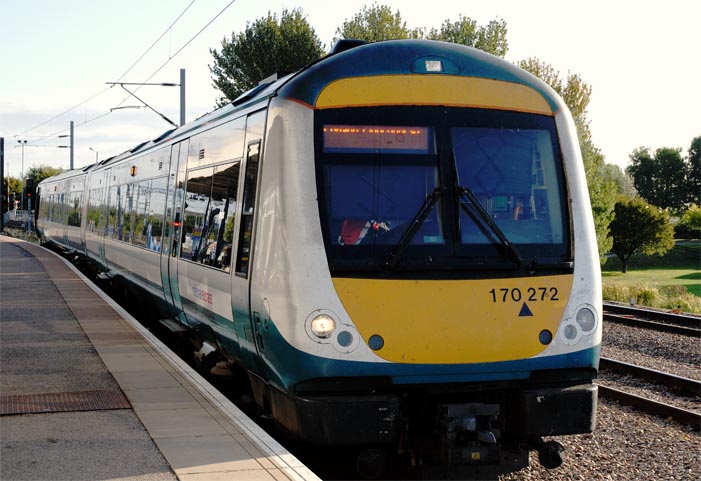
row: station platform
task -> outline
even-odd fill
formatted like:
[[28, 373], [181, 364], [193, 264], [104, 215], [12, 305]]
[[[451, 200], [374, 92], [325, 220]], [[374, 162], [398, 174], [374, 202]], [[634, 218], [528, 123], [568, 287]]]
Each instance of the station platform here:
[[0, 480], [181, 480], [185, 481], [254, 480], [316, 480], [320, 479], [236, 407], [60, 256], [39, 246], [0, 235]]

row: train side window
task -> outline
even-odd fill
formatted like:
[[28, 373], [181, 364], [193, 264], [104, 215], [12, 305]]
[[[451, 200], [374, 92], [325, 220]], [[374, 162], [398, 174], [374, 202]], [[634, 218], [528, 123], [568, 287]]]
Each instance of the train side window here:
[[147, 229], [150, 236], [150, 228], [148, 223], [147, 214], [151, 188], [151, 180], [146, 180], [134, 185], [134, 192], [132, 210], [134, 217], [134, 227], [132, 243], [135, 245], [146, 247]]
[[[48, 218], [48, 212], [49, 204], [48, 206], [49, 198], [51, 196], [43, 194], [43, 188], [42, 190], [42, 199], [40, 203], [39, 214], [39, 218], [45, 220]], [[0, 195], [4, 195], [4, 193], [0, 194]]]
[[236, 211], [236, 201], [240, 164], [240, 160], [212, 167], [189, 171], [186, 188], [185, 209], [181, 250], [181, 257], [191, 261], [228, 271], [230, 267], [234, 224]]
[[87, 232], [96, 232], [98, 228], [101, 211], [101, 207], [100, 203], [102, 191], [101, 188], [89, 189], [89, 194], [87, 212], [87, 224], [86, 228]]
[[[45, 204], [47, 208], [46, 218], [49, 222], [53, 222], [53, 216], [55, 201], [55, 193], [54, 195], [53, 193], [46, 196], [46, 200]], [[12, 206], [9, 207], [12, 208]]]
[[165, 177], [139, 182], [135, 189], [135, 200], [134, 233], [133, 244], [155, 251], [160, 252], [161, 248], [161, 241], [163, 230], [163, 222], [165, 207], [165, 202], [167, 178]]
[[108, 236], [114, 239], [126, 242], [130, 242], [131, 236], [131, 216], [129, 210], [132, 188], [130, 184], [115, 186], [110, 189], [110, 199], [109, 204], [110, 218]]
[[65, 205], [66, 197], [67, 193], [66, 195], [63, 191], [59, 196], [59, 203], [58, 222], [62, 224], [64, 223], [64, 219], [66, 210]]
[[211, 182], [215, 168], [209, 167], [188, 171], [187, 178], [182, 232], [180, 256], [185, 259], [197, 262], [197, 258], [201, 245], [206, 238], [209, 226], [207, 222], [212, 220], [207, 218], [212, 207], [211, 190]]
[[106, 233], [106, 237], [114, 239], [118, 239], [118, 229], [119, 221], [118, 223], [119, 200], [120, 186], [109, 188], [109, 195], [108, 204], [109, 208], [108, 219], [108, 229]]
[[136, 183], [132, 183], [122, 187], [126, 189], [126, 191], [123, 200], [124, 205], [122, 206], [123, 218], [123, 240], [128, 243], [132, 243], [133, 239], [133, 231], [135, 212]]
[[161, 177], [152, 180], [149, 195], [148, 205], [146, 211], [146, 222], [145, 226], [146, 232], [146, 248], [155, 251], [160, 252], [164, 225], [165, 205], [166, 199], [167, 177]]
[[255, 201], [261, 140], [249, 144], [247, 153], [245, 177], [243, 191], [243, 199], [237, 256], [236, 265], [236, 274], [243, 277], [247, 277], [249, 268]]
[[231, 262], [231, 254], [233, 246], [233, 233], [236, 211], [236, 202], [239, 178], [240, 160], [215, 167], [213, 182], [213, 190], [212, 197], [218, 205], [219, 212], [215, 218], [218, 222], [217, 226], [211, 230], [209, 246], [205, 256], [206, 262], [214, 267], [229, 271]]

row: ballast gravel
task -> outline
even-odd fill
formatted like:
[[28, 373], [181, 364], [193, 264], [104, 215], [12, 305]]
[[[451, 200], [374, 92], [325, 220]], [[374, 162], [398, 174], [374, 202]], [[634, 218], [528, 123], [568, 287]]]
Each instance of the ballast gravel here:
[[[668, 481], [701, 481], [701, 433], [671, 420], [659, 418], [599, 397], [596, 429], [594, 433], [552, 438], [564, 445], [566, 458], [562, 466], [553, 470], [548, 470], [539, 465], [536, 453], [531, 453], [530, 466], [524, 470], [499, 477], [500, 481], [534, 480], [547, 481], [579, 480], [586, 481]], [[697, 338], [611, 323], [604, 323], [602, 349], [603, 356], [697, 380], [701, 380], [701, 341]], [[632, 378], [603, 372], [600, 376], [599, 383], [695, 411], [701, 411], [701, 392], [698, 397], [672, 395], [663, 388], [650, 385]]]
[[530, 466], [520, 471], [499, 477], [500, 481], [534, 480], [547, 481], [581, 480], [586, 481], [673, 481], [680, 480], [697, 481], [701, 479], [701, 434], [675, 422], [650, 416], [608, 400], [600, 399], [597, 414], [597, 427], [594, 433], [560, 437], [556, 438], [565, 448], [566, 459], [561, 467], [551, 470], [544, 469], [538, 462], [536, 453], [531, 453]]

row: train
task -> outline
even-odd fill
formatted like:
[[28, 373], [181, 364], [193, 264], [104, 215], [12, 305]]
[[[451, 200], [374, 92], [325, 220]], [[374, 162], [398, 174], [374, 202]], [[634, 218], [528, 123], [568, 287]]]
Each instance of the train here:
[[326, 56], [294, 73], [274, 75], [227, 105], [116, 156], [43, 180], [38, 187], [37, 233], [42, 242], [64, 250], [159, 313], [161, 323], [193, 340], [199, 359], [213, 359], [247, 389], [258, 408], [269, 415], [284, 432], [311, 445], [355, 452], [360, 474], [372, 479], [397, 462], [417, 477], [490, 477], [528, 467], [530, 451], [537, 451], [541, 465], [557, 468], [565, 457], [557, 436], [593, 432], [596, 423], [597, 377], [602, 331], [601, 275], [591, 208], [575, 124], [563, 100], [544, 82], [501, 58], [461, 45], [429, 40], [395, 40], [372, 43], [342, 41]]

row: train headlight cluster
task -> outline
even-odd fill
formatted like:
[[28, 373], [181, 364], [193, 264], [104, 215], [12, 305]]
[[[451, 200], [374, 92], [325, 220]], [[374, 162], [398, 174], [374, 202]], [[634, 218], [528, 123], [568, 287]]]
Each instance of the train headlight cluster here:
[[578, 307], [574, 320], [570, 319], [564, 321], [560, 328], [561, 337], [564, 342], [569, 345], [577, 344], [583, 336], [592, 334], [596, 329], [598, 325], [597, 318], [594, 308], [588, 305]]
[[336, 328], [336, 324], [335, 320], [328, 315], [324, 314], [320, 314], [313, 318], [311, 322], [311, 330], [314, 335], [320, 338], [325, 339], [330, 338]]
[[349, 353], [355, 350], [359, 344], [361, 338], [353, 325], [348, 325], [338, 321], [339, 317], [331, 311], [318, 309], [310, 313], [305, 322], [305, 330], [310, 339], [316, 343], [330, 345], [339, 352], [345, 353]]
[[584, 333], [588, 333], [592, 331], [596, 326], [596, 317], [592, 310], [587, 307], [583, 307], [577, 311], [576, 318], [577, 323]]

